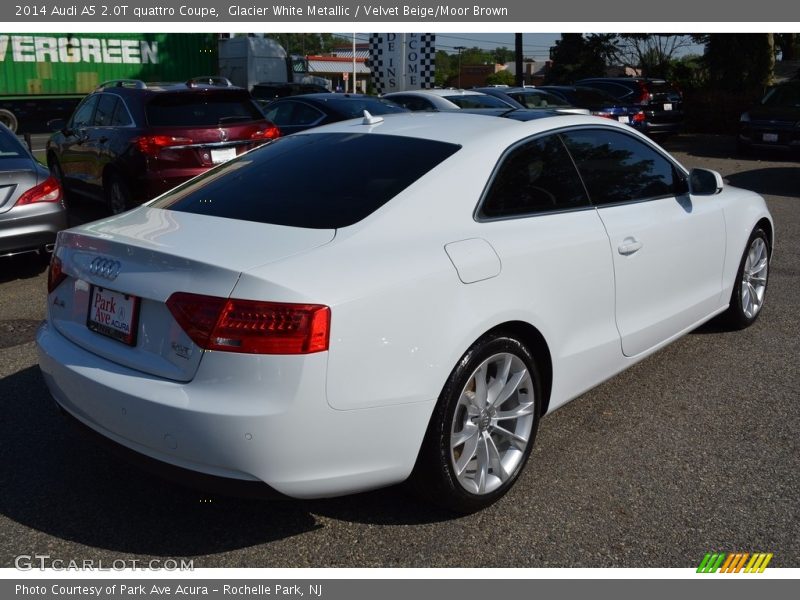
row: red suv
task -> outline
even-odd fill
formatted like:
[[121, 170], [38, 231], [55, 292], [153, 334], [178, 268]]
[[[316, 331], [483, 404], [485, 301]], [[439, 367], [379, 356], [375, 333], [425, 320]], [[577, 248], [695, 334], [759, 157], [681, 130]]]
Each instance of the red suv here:
[[53, 175], [62, 182], [67, 194], [74, 193], [103, 200], [113, 215], [148, 200], [209, 169], [280, 135], [278, 128], [266, 119], [245, 89], [234, 87], [226, 79], [216, 78], [195, 79], [179, 84], [149, 84], [136, 80], [117, 80], [104, 83], [82, 101], [67, 123], [60, 119], [49, 122], [54, 132], [47, 144], [47, 160]]

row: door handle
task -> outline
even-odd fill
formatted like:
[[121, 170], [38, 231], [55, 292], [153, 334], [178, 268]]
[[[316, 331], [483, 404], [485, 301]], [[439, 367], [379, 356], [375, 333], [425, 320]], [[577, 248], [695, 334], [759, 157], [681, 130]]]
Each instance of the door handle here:
[[623, 255], [630, 255], [636, 252], [642, 248], [644, 244], [633, 237], [626, 237], [623, 241], [618, 247], [619, 253]]

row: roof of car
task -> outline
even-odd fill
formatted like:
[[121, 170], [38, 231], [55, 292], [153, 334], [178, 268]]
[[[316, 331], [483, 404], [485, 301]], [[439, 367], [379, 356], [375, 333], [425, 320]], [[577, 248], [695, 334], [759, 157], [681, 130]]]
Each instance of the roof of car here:
[[527, 121], [473, 114], [464, 110], [458, 110], [450, 112], [412, 112], [383, 115], [378, 123], [366, 123], [364, 119], [353, 119], [315, 128], [298, 135], [308, 135], [337, 132], [356, 133], [368, 133], [403, 136], [434, 140], [457, 144], [465, 147], [488, 148], [493, 144], [504, 148], [518, 139], [557, 128], [572, 125], [593, 125], [619, 127], [629, 131], [628, 127], [607, 119], [580, 115], [564, 114], [547, 115]]
[[637, 77], [624, 77], [620, 76], [618, 77], [599, 77], [585, 78], [576, 82], [579, 83], [586, 81], [598, 81], [623, 82], [636, 82], [641, 81], [659, 83], [667, 83], [663, 78]]
[[431, 89], [409, 90], [384, 94], [384, 96], [390, 96], [394, 94], [430, 95], [433, 96], [446, 97], [462, 95], [485, 95], [481, 92], [453, 88], [451, 89]]

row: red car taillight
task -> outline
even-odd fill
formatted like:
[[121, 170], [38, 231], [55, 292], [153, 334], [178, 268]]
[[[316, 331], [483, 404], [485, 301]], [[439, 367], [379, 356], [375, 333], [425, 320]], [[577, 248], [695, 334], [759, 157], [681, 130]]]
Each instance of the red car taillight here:
[[171, 136], [169, 135], [153, 135], [139, 137], [134, 140], [135, 147], [143, 153], [150, 156], [156, 156], [162, 149], [174, 146], [190, 145], [194, 142], [191, 138]]
[[638, 103], [644, 105], [648, 104], [651, 99], [651, 95], [648, 87], [645, 83], [641, 82], [637, 82], [639, 90], [639, 95], [636, 101]]
[[167, 300], [166, 305], [178, 323], [194, 342], [203, 349], [254, 354], [308, 354], [327, 350], [329, 346], [330, 310], [326, 305], [281, 303], [222, 298], [181, 292], [176, 292]]
[[63, 193], [62, 188], [58, 180], [51, 176], [43, 182], [28, 190], [22, 194], [16, 202], [14, 206], [19, 206], [41, 202], [58, 202], [62, 200]]
[[53, 253], [49, 266], [47, 282], [48, 294], [53, 292], [66, 278], [67, 276], [62, 269], [62, 261]]
[[634, 123], [641, 123], [645, 121], [646, 117], [645, 113], [640, 111], [631, 117], [631, 122]]
[[258, 130], [251, 134], [250, 139], [255, 140], [270, 140], [278, 138], [281, 134], [279, 128], [274, 125], [270, 125], [266, 127]]

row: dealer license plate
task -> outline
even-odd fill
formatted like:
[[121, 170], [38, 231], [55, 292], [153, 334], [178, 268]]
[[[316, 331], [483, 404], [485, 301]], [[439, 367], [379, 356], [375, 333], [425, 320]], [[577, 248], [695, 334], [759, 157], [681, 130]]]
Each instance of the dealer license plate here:
[[766, 142], [777, 142], [778, 140], [778, 134], [772, 133], [764, 133], [762, 137], [763, 141]]
[[221, 149], [211, 149], [211, 159], [213, 164], [218, 164], [223, 163], [236, 157], [237, 155], [235, 148], [225, 148]]
[[90, 292], [90, 300], [87, 318], [87, 327], [91, 330], [131, 346], [135, 345], [139, 302], [139, 298], [134, 296], [92, 285]]
[[673, 109], [673, 105], [670, 103], [665, 103], [663, 106], [663, 110], [668, 111], [674, 110]]
[[629, 117], [627, 116], [619, 116], [618, 119], [619, 122], [624, 123], [629, 123], [630, 121]]

